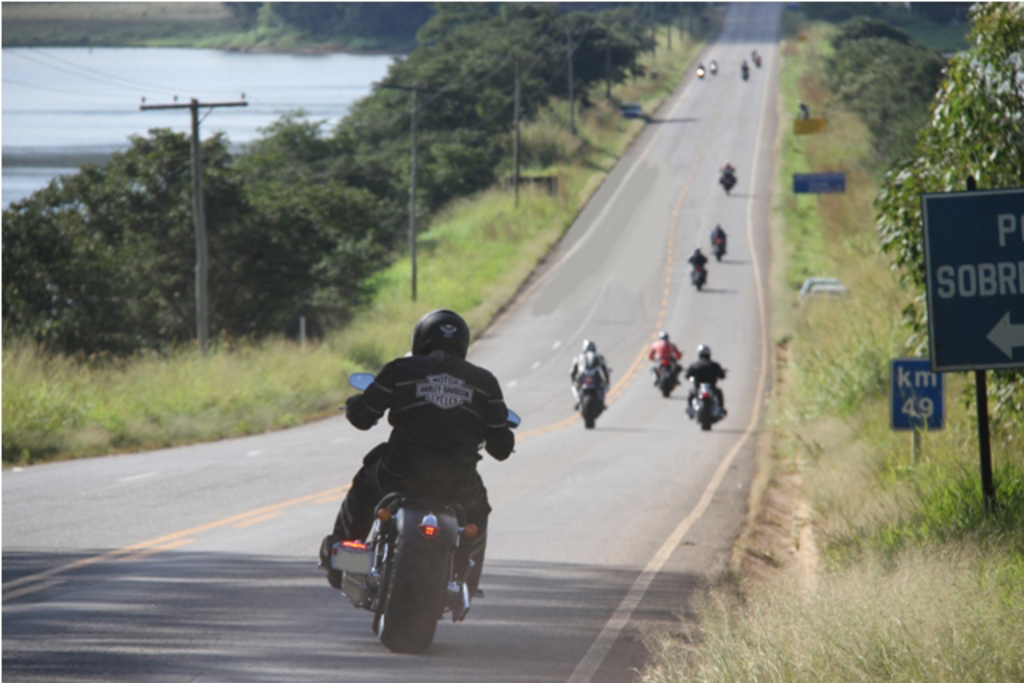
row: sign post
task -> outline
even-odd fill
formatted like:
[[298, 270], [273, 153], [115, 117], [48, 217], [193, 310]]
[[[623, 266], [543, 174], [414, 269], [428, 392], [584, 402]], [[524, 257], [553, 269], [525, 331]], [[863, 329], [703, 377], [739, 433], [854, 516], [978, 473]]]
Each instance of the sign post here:
[[916, 463], [921, 452], [921, 431], [941, 430], [944, 426], [944, 383], [942, 374], [931, 372], [929, 359], [892, 359], [891, 364], [891, 427], [895, 430], [912, 430], [912, 445], [911, 454], [912, 462]]
[[968, 192], [922, 194], [931, 366], [935, 372], [963, 370], [976, 372], [976, 381], [983, 494], [987, 510], [994, 508], [995, 496], [991, 470], [988, 428], [986, 370], [1024, 367], [1024, 188], [976, 191], [973, 178], [968, 178]]
[[827, 129], [827, 120], [823, 118], [811, 118], [801, 119], [799, 118], [794, 120], [794, 135], [816, 134], [825, 133]]

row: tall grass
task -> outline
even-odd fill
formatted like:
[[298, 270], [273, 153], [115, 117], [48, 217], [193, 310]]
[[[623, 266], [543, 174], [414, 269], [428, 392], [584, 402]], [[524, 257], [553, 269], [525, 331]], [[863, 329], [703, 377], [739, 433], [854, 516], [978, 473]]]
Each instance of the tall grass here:
[[425, 312], [443, 306], [462, 312], [475, 334], [485, 329], [570, 225], [627, 145], [644, 128], [641, 121], [622, 119], [616, 102], [636, 99], [650, 112], [670, 93], [701, 45], [695, 41], [677, 42], [675, 51], [658, 50], [656, 79], [646, 78], [614, 87], [612, 101], [605, 101], [603, 90], [589, 94], [595, 105], [577, 116], [578, 135], [568, 134], [568, 104], [558, 101], [527, 126], [528, 161], [523, 173], [541, 172], [559, 177], [559, 194], [552, 198], [538, 191], [522, 190], [518, 209], [509, 193], [494, 189], [452, 203], [420, 232], [417, 243], [417, 301], [411, 301], [411, 266], [401, 254], [394, 264], [374, 277], [374, 298], [348, 325], [304, 349], [285, 339], [220, 342], [202, 359], [189, 347], [158, 355], [141, 354], [124, 360], [54, 356], [27, 342], [7, 341], [3, 349], [3, 462], [8, 464], [149, 448], [242, 435], [290, 426], [332, 413], [348, 393], [346, 383], [349, 372], [378, 369], [384, 362], [407, 351], [413, 325]]
[[34, 344], [19, 342], [5, 344], [3, 351], [3, 458], [5, 463], [44, 459], [61, 454], [92, 455], [127, 448], [152, 448], [203, 440], [210, 440], [290, 426], [336, 407], [344, 395], [341, 389], [347, 376], [358, 365], [320, 345], [303, 352], [293, 343], [273, 340], [261, 343], [246, 343], [231, 347], [215, 344], [203, 359], [186, 350], [160, 355], [139, 355], [126, 360], [86, 359], [46, 354]]
[[702, 625], [681, 637], [661, 639], [654, 653], [656, 665], [645, 672], [643, 683], [691, 682], [696, 683], [815, 683], [841, 681], [887, 681], [893, 683], [961, 683], [965, 681], [1000, 683], [1024, 680], [1024, 661], [1020, 647], [1020, 626], [1024, 619], [1017, 579], [1007, 575], [1007, 568], [1021, 560], [1008, 556], [981, 552], [971, 546], [907, 552], [896, 569], [874, 560], [860, 563], [841, 573], [825, 575], [813, 594], [791, 584], [750, 596], [741, 607], [719, 593], [701, 605]]
[[[1005, 425], [1017, 438], [993, 441], [998, 506], [992, 515], [984, 512], [977, 459], [976, 424], [960, 398], [971, 386], [961, 374], [947, 374], [946, 429], [922, 435], [922, 454], [913, 461], [910, 434], [889, 429], [888, 366], [891, 358], [907, 355], [901, 311], [909, 300], [876, 247], [872, 201], [877, 189], [867, 129], [854, 117], [836, 108], [816, 78], [829, 29], [820, 25], [804, 28], [809, 42], [786, 41], [783, 50], [779, 171], [772, 223], [778, 240], [774, 268], [775, 336], [781, 370], [769, 411], [772, 451], [759, 459], [777, 478], [798, 476], [823, 560], [812, 585], [796, 582], [797, 566], [785, 567], [770, 587], [745, 580], [718, 588], [699, 606], [700, 628], [684, 628], [682, 636], [662, 635], [648, 639], [655, 656], [643, 679], [647, 683], [670, 681], [1024, 681], [1024, 520], [1024, 454], [1013, 448], [1024, 435], [1024, 425]], [[790, 195], [789, 174], [806, 170], [846, 171], [847, 193], [812, 197]], [[847, 297], [798, 302], [794, 291], [805, 276], [836, 276], [850, 289]], [[790, 122], [800, 100], [830, 121], [827, 135], [794, 138]]]

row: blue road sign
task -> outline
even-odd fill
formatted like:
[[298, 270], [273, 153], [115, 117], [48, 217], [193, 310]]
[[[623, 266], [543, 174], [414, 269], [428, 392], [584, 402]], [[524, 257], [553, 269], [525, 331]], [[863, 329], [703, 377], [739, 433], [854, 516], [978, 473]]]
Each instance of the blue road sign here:
[[941, 371], [1024, 367], [1024, 188], [922, 195], [930, 346], [932, 370]]
[[809, 174], [793, 174], [793, 193], [845, 193], [845, 173], [811, 173]]
[[944, 425], [944, 390], [943, 375], [931, 371], [929, 359], [892, 359], [891, 364], [891, 425], [893, 430], [935, 430], [942, 429]]

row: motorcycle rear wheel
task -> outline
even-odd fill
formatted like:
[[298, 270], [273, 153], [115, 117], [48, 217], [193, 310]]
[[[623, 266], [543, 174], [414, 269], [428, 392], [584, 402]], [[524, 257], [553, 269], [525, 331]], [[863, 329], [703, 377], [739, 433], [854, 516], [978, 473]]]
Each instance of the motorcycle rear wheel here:
[[596, 423], [596, 418], [600, 411], [600, 407], [596, 398], [589, 396], [584, 396], [581, 406], [581, 414], [584, 421], [584, 425], [586, 429], [593, 429]]
[[380, 641], [392, 652], [410, 654], [420, 654], [432, 644], [437, 624], [443, 613], [449, 561], [448, 553], [426, 550], [410, 545], [400, 538], [396, 541], [390, 569], [390, 576], [385, 603], [378, 622]]

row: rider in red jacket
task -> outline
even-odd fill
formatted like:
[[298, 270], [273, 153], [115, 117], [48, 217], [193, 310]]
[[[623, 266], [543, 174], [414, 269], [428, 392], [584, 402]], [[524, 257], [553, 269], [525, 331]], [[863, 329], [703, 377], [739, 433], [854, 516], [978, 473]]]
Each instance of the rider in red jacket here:
[[[672, 368], [673, 378], [678, 382], [678, 377], [681, 367], [677, 362], [681, 359], [683, 354], [675, 344], [670, 341], [667, 331], [661, 331], [658, 336], [658, 340], [652, 344], [649, 353], [649, 360], [657, 360], [659, 366], [662, 360], [667, 360]], [[654, 383], [657, 384], [657, 365], [651, 368], [655, 375]]]

